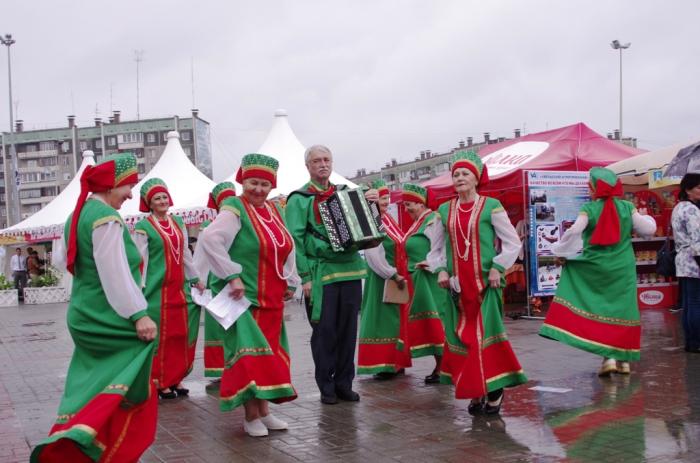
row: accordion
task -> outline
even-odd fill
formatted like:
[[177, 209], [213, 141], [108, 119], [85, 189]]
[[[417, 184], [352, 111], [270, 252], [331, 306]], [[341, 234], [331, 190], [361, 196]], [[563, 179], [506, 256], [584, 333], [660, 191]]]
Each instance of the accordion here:
[[382, 238], [383, 226], [377, 204], [367, 202], [361, 188], [335, 191], [326, 201], [319, 204], [319, 210], [323, 225], [328, 235], [331, 246], [334, 251], [339, 252], [354, 246], [363, 249], [377, 246]]

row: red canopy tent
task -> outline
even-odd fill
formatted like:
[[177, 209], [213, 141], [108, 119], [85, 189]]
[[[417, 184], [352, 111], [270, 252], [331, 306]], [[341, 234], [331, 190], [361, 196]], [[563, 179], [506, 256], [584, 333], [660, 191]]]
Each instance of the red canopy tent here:
[[[478, 153], [488, 168], [490, 181], [479, 193], [496, 198], [501, 201], [514, 222], [522, 218], [523, 210], [523, 170], [571, 171], [586, 171], [595, 166], [605, 166], [617, 161], [640, 154], [645, 151], [610, 140], [594, 131], [581, 122], [569, 126], [533, 134], [483, 147]], [[450, 172], [422, 183], [427, 188], [429, 208], [436, 209], [439, 204], [454, 196]]]

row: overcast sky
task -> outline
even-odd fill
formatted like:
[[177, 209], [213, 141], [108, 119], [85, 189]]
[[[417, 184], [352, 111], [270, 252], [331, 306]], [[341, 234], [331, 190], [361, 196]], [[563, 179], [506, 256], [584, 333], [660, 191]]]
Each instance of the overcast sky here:
[[[100, 1], [3, 1], [0, 33], [12, 33], [18, 42], [12, 46], [13, 98], [26, 129], [65, 126], [67, 115], [75, 112], [79, 126], [92, 125], [97, 110], [105, 120], [111, 108], [121, 110], [123, 119], [136, 119], [136, 66], [133, 50], [142, 50], [140, 117], [187, 116], [192, 107], [191, 62], [194, 66], [195, 105], [211, 126], [216, 181], [231, 174], [241, 156], [263, 143], [276, 108], [287, 109], [291, 126], [303, 144], [325, 143], [335, 152], [336, 170], [350, 177], [359, 168], [378, 169], [390, 158], [409, 161], [421, 150], [446, 151], [470, 135], [480, 141], [487, 130], [494, 137], [510, 137], [516, 127], [528, 134], [581, 121], [603, 134], [618, 127], [619, 55], [609, 45], [614, 38], [633, 45], [623, 53], [624, 134], [638, 138], [640, 147], [650, 149], [700, 137], [700, 41], [697, 33], [700, 2], [692, 1], [389, 1], [380, 0], [324, 1]], [[0, 56], [0, 128], [8, 129], [6, 50]]]

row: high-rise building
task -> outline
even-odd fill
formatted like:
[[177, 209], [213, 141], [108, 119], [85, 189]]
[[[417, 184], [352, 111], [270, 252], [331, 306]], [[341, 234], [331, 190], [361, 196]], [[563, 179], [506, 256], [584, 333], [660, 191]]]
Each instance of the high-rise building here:
[[68, 127], [39, 130], [24, 130], [24, 121], [16, 121], [14, 134], [3, 132], [3, 154], [0, 167], [0, 228], [8, 227], [8, 199], [6, 195], [10, 190], [8, 183], [16, 177], [11, 173], [10, 146], [13, 137], [17, 157], [20, 209], [20, 220], [27, 218], [53, 199], [73, 178], [82, 161], [82, 151], [93, 150], [96, 163], [106, 155], [128, 151], [133, 152], [137, 156], [139, 177], [143, 177], [158, 161], [166, 145], [168, 131], [178, 130], [183, 149], [193, 163], [207, 176], [212, 177], [212, 161], [209, 123], [198, 117], [198, 111], [193, 109], [191, 117], [185, 118], [173, 117], [127, 121], [120, 120], [120, 111], [114, 111], [107, 123], [96, 117], [94, 126], [78, 127], [75, 123], [75, 116], [68, 116]]
[[[420, 151], [420, 155], [416, 157], [413, 161], [401, 162], [394, 158], [389, 161], [378, 171], [367, 172], [366, 168], [358, 169], [356, 175], [348, 178], [355, 183], [369, 183], [380, 178], [385, 181], [390, 190], [399, 190], [405, 182], [421, 183], [441, 175], [450, 170], [451, 166], [451, 158], [455, 151], [462, 150], [472, 150], [478, 152], [482, 147], [499, 142], [506, 141], [506, 137], [491, 138], [490, 133], [485, 131], [483, 142], [475, 142], [473, 137], [467, 137], [466, 141], [460, 140], [457, 146], [444, 153], [437, 153], [430, 150]], [[520, 129], [515, 129], [513, 137], [518, 138], [522, 135]]]

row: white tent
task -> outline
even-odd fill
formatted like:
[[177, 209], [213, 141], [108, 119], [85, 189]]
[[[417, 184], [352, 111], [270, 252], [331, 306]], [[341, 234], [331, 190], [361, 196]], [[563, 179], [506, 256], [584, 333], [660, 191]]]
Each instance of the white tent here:
[[630, 185], [640, 185], [648, 183], [648, 172], [655, 170], [664, 170], [681, 149], [693, 144], [698, 143], [700, 139], [682, 143], [678, 143], [655, 150], [646, 152], [614, 163], [606, 166], [622, 178], [622, 183]]
[[80, 193], [80, 178], [87, 165], [95, 165], [94, 154], [91, 150], [83, 151], [83, 159], [79, 170], [71, 181], [58, 196], [37, 212], [26, 219], [0, 232], [4, 235], [27, 237], [31, 241], [50, 240], [62, 234], [64, 223], [69, 214], [73, 211]]
[[[275, 111], [272, 127], [266, 139], [257, 152], [271, 156], [278, 160], [280, 164], [277, 175], [277, 188], [270, 192], [269, 199], [281, 195], [286, 195], [303, 186], [310, 178], [304, 162], [304, 154], [306, 149], [297, 138], [289, 125], [287, 111], [280, 109]], [[335, 172], [330, 177], [331, 182], [335, 184], [345, 184], [352, 188], [358, 186]], [[235, 182], [235, 173], [227, 179], [227, 181]]]
[[173, 203], [170, 211], [184, 218], [186, 224], [197, 224], [206, 219], [211, 219], [211, 210], [206, 208], [209, 194], [216, 184], [200, 171], [188, 158], [179, 141], [179, 134], [175, 131], [170, 131], [167, 136], [167, 143], [163, 153], [157, 163], [150, 171], [133, 189], [133, 198], [124, 203], [120, 211], [121, 215], [127, 218], [127, 224], [136, 221], [142, 214], [139, 210], [140, 189], [145, 182], [153, 178], [160, 178], [167, 184]]

